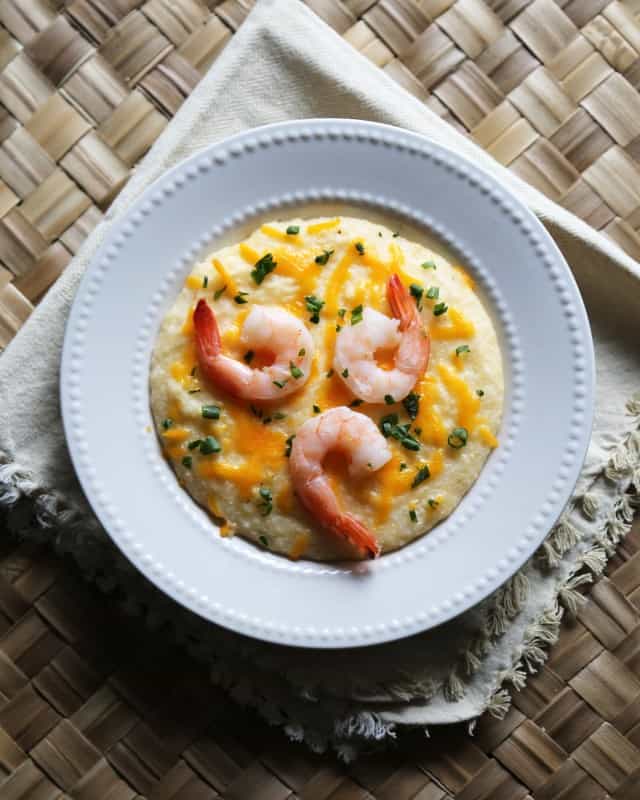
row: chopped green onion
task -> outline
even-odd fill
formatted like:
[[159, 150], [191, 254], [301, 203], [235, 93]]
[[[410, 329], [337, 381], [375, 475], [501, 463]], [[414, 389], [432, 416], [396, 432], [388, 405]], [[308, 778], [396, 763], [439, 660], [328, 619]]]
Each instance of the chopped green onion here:
[[189, 442], [187, 446], [189, 450], [193, 450], [199, 447], [202, 441], [201, 439], [196, 439], [198, 440], [193, 440]]
[[168, 430], [174, 423], [173, 419], [169, 418], [165, 418], [162, 423], [162, 426], [164, 430]]
[[339, 333], [343, 327], [338, 324], [336, 324], [335, 329], [336, 333]]
[[400, 233], [397, 231], [392, 234], [393, 239], [394, 238], [396, 238], [400, 236]]
[[273, 380], [272, 383], [281, 389], [285, 387], [286, 381], [282, 382], [281, 381]]
[[298, 379], [304, 376], [304, 372], [291, 361], [290, 360], [289, 368], [291, 374], [294, 379]]
[[412, 437], [407, 435], [400, 442], [402, 446], [409, 450], [414, 451], [420, 451], [420, 446], [419, 442]]
[[402, 404], [410, 418], [410, 419], [414, 420], [418, 417], [419, 409], [420, 396], [412, 391], [403, 399]]
[[239, 291], [237, 295], [234, 298], [234, 302], [238, 304], [245, 304], [249, 302], [246, 298], [248, 294], [248, 292]]
[[192, 465], [192, 460], [193, 462], [192, 456], [184, 456], [181, 462], [184, 467], [188, 469], [191, 469]]
[[455, 354], [456, 352], [456, 356], [460, 356], [463, 353], [467, 353], [471, 352], [470, 347], [467, 345], [462, 345], [457, 347], [456, 346]]
[[315, 404], [311, 407], [313, 408], [313, 412], [316, 414], [320, 413], [321, 411], [320, 407], [317, 405]]
[[253, 404], [250, 404], [250, 409], [253, 415], [260, 419], [263, 417], [263, 413], [264, 413], [263, 409], [257, 407]]
[[361, 255], [364, 255], [365, 251], [364, 244], [363, 246], [362, 242], [359, 242], [355, 243], [355, 248], [357, 252]]
[[484, 390], [480, 389], [478, 389], [477, 388], [476, 393], [478, 397], [483, 397], [485, 393]]
[[415, 510], [410, 508], [409, 512], [409, 516], [412, 522], [415, 523], [417, 522], [417, 515]]
[[382, 417], [379, 423], [380, 430], [385, 438], [387, 438], [392, 435], [393, 428], [398, 425], [398, 416], [395, 412]]
[[256, 284], [260, 285], [267, 276], [270, 273], [275, 270], [277, 263], [273, 258], [273, 254], [267, 253], [256, 262], [253, 269], [250, 274]]
[[384, 400], [387, 405], [391, 405], [395, 403], [396, 402], [392, 395], [388, 394], [384, 395]]
[[189, 394], [193, 394], [200, 393], [201, 391], [201, 389], [197, 388], [199, 389], [193, 389], [188, 391]]
[[466, 428], [460, 427], [454, 429], [448, 437], [448, 445], [454, 449], [459, 449], [465, 446], [468, 440], [468, 432]]
[[310, 318], [310, 322], [317, 324], [319, 323], [319, 314], [325, 303], [314, 295], [305, 296], [306, 307], [308, 311], [312, 312], [312, 316]]
[[207, 288], [208, 286], [208, 276], [205, 275], [203, 278], [203, 285], [202, 283], [203, 288]]
[[330, 257], [334, 252], [334, 250], [324, 250], [322, 254], [316, 256], [314, 260], [316, 264], [321, 265], [326, 265]]
[[247, 364], [250, 364], [255, 354], [253, 350], [249, 350], [244, 354], [243, 359]]
[[419, 284], [411, 283], [409, 289], [410, 287], [410, 293], [414, 298], [419, 309], [421, 309], [421, 300], [424, 292], [424, 288], [418, 285]]
[[216, 420], [220, 418], [220, 407], [216, 405], [203, 405], [201, 411], [203, 417], [208, 419], [212, 419]]
[[435, 270], [437, 268], [435, 263], [431, 260], [430, 260], [423, 262], [421, 265], [422, 268], [426, 270], [429, 269], [433, 269]]
[[363, 404], [364, 402], [363, 400], [358, 398], [359, 399], [355, 399], [348, 405], [353, 408], [357, 407]]
[[213, 453], [217, 453], [221, 452], [221, 446], [217, 440], [212, 436], [208, 436], [200, 442], [200, 447], [199, 447], [201, 455], [209, 455]]
[[298, 356], [300, 357], [304, 357], [306, 353], [306, 349], [305, 348], [301, 348], [298, 352]]
[[438, 501], [432, 498], [428, 498], [428, 503], [429, 507], [433, 509], [437, 508], [439, 504]]
[[399, 471], [405, 471], [408, 467], [406, 463], [405, 462], [401, 462], [399, 466]]
[[363, 306], [364, 305], [360, 304], [353, 309], [351, 313], [351, 325], [355, 325], [362, 321], [363, 317]]
[[226, 284], [214, 292], [214, 300], [218, 300], [226, 290], [227, 289], [227, 285]]
[[258, 538], [260, 542], [265, 548], [269, 548], [269, 542], [266, 536], [261, 534]]
[[273, 499], [271, 490], [265, 487], [259, 487], [259, 494], [262, 501], [257, 505], [261, 510], [262, 515], [266, 516], [272, 512], [273, 508]]
[[447, 304], [441, 302], [434, 305], [433, 312], [435, 316], [440, 316], [447, 312], [448, 308]]
[[340, 308], [337, 313], [338, 313], [338, 316], [343, 319], [346, 313], [347, 308]]
[[349, 372], [348, 368], [345, 368], [342, 372], [341, 374], [343, 378], [347, 378], [349, 376]]
[[326, 378], [330, 378], [332, 377], [334, 373], [334, 369], [332, 368], [330, 368], [326, 374]]
[[439, 287], [435, 286], [431, 286], [428, 290], [426, 295], [428, 299], [438, 299], [439, 297]]
[[296, 235], [300, 232], [300, 227], [297, 225], [291, 225], [286, 228], [286, 234], [289, 235]]
[[284, 453], [285, 457], [290, 457], [292, 447], [293, 439], [295, 438], [295, 434], [292, 434], [286, 439], [285, 444], [285, 451]]
[[423, 465], [418, 471], [411, 484], [411, 488], [415, 488], [430, 477], [430, 470], [428, 465]]
[[273, 413], [273, 419], [276, 420], [280, 420], [285, 419], [287, 415], [285, 413], [278, 411], [277, 411]]

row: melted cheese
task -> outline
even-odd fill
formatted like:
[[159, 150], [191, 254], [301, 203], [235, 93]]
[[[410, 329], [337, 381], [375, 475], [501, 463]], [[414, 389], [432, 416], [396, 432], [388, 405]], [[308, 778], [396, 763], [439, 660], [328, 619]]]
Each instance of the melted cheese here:
[[181, 427], [171, 427], [161, 433], [166, 441], [177, 442], [183, 442], [192, 435], [188, 429]]
[[[466, 319], [462, 313], [453, 308], [449, 308], [447, 313], [435, 318], [429, 329], [430, 337], [435, 340], [440, 340], [465, 339], [472, 338], [475, 334], [475, 328], [472, 322]], [[449, 318], [445, 321], [445, 317]]]
[[289, 552], [289, 557], [293, 560], [297, 560], [307, 552], [311, 540], [309, 533], [301, 533], [296, 536]]
[[477, 414], [480, 407], [480, 400], [463, 379], [459, 376], [453, 373], [446, 365], [441, 363], [437, 367], [438, 372], [442, 382], [451, 396], [454, 398], [457, 405], [457, 425], [466, 429], [470, 433], [474, 428], [477, 423]]
[[194, 326], [194, 322], [193, 317], [195, 308], [193, 307], [189, 309], [189, 310], [185, 318], [185, 320], [181, 329], [181, 333], [186, 336], [192, 336], [195, 331]]
[[477, 433], [480, 439], [483, 443], [492, 448], [495, 448], [499, 446], [499, 441], [485, 424], [478, 427]]
[[237, 287], [235, 281], [218, 258], [213, 258], [211, 262], [213, 266], [218, 273], [221, 279], [221, 283], [218, 289], [222, 289], [223, 286], [226, 286], [230, 296], [233, 296], [237, 294]]
[[436, 406], [440, 398], [437, 379], [432, 374], [426, 374], [418, 383], [415, 390], [421, 397], [418, 416], [414, 424], [422, 429], [421, 437], [424, 442], [439, 447], [444, 447], [447, 440], [447, 432], [443, 422], [437, 410]]
[[260, 254], [255, 250], [246, 242], [241, 242], [239, 246], [239, 252], [243, 259], [253, 265], [260, 259]]
[[191, 275], [188, 276], [185, 282], [185, 286], [193, 290], [197, 290], [203, 287], [203, 279], [197, 275]]
[[340, 223], [340, 218], [334, 218], [334, 219], [322, 221], [322, 222], [311, 224], [307, 226], [307, 234], [314, 235], [323, 231], [337, 227]]

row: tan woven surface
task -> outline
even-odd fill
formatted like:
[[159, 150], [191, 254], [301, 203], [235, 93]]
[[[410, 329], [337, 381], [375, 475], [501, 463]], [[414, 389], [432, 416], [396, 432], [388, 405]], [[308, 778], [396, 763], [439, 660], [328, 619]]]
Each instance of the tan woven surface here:
[[[0, 799], [5, 800], [130, 800], [284, 799], [477, 800], [638, 800], [640, 796], [640, 528], [638, 524], [593, 590], [575, 625], [565, 627], [548, 663], [520, 694], [504, 721], [483, 718], [473, 739], [462, 729], [406, 742], [403, 750], [343, 768], [331, 760], [313, 757], [229, 702], [182, 652], [167, 650], [165, 637], [145, 634], [49, 552], [8, 546], [0, 555]], [[501, 162], [640, 257], [640, 0], [308, 0], [308, 4], [346, 39], [444, 118], [470, 134]], [[0, 0], [0, 348], [5, 346], [93, 228], [134, 167], [248, 13], [249, 0]]]

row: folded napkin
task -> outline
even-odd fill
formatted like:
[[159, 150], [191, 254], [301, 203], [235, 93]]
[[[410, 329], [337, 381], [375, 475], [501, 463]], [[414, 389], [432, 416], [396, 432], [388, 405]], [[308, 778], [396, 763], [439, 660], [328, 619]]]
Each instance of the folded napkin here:
[[[511, 695], [545, 659], [548, 645], [555, 640], [563, 613], [574, 612], [581, 598], [578, 588], [598, 574], [631, 523], [635, 485], [640, 484], [640, 399], [637, 395], [640, 277], [637, 265], [613, 244], [504, 169], [353, 50], [297, 0], [262, 0], [175, 117], [114, 203], [112, 209], [0, 359], [0, 503], [9, 530], [19, 537], [50, 541], [61, 553], [72, 553], [83, 572], [107, 591], [117, 586], [125, 591], [129, 612], [144, 614], [150, 626], [171, 622], [175, 638], [211, 664], [212, 678], [228, 688], [237, 701], [255, 706], [269, 721], [284, 727], [289, 736], [320, 750], [332, 743], [348, 759], [362, 740], [385, 741], [400, 728], [474, 719], [487, 708], [497, 715], [507, 711]], [[249, 127], [293, 118], [325, 116], [371, 119], [417, 131], [462, 153], [503, 182], [539, 215], [569, 262], [588, 307], [595, 340], [597, 368], [597, 410], [589, 454], [571, 503], [536, 557], [487, 601], [436, 630], [390, 644], [350, 650], [318, 652], [261, 643], [213, 626], [178, 606], [148, 584], [117, 551], [92, 514], [76, 480], [64, 442], [58, 406], [58, 371], [65, 321], [81, 275], [114, 219], [120, 217], [148, 184], [168, 168], [205, 145]], [[540, 418], [553, 413], [553, 387], [549, 387], [549, 409], [539, 409]]]

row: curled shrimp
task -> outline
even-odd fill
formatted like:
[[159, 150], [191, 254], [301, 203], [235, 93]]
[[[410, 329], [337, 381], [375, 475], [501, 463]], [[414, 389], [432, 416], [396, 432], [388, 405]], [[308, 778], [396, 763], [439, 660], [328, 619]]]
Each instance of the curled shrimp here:
[[272, 363], [260, 368], [255, 368], [223, 354], [219, 328], [215, 315], [204, 299], [200, 299], [193, 314], [198, 364], [205, 377], [225, 391], [241, 399], [269, 401], [276, 400], [300, 389], [308, 381], [313, 353], [313, 341], [309, 332], [301, 321], [282, 309], [255, 305], [244, 321], [240, 338], [245, 346], [273, 359]]
[[[387, 395], [401, 401], [411, 390], [427, 368], [430, 351], [430, 339], [421, 319], [416, 303], [398, 276], [394, 273], [388, 281], [387, 295], [394, 319], [386, 316], [370, 308], [365, 308], [361, 323], [343, 328], [337, 338], [333, 366], [336, 372], [356, 396], [369, 403], [382, 403]], [[385, 370], [378, 366], [375, 360], [375, 350], [396, 348], [393, 369]]]
[[355, 478], [375, 472], [390, 460], [391, 452], [389, 446], [373, 421], [365, 415], [340, 405], [304, 422], [292, 442], [289, 466], [294, 490], [303, 505], [319, 524], [329, 533], [347, 540], [357, 549], [374, 558], [380, 554], [380, 548], [374, 535], [350, 513], [341, 511], [326, 474], [323, 469], [323, 462], [329, 451], [339, 451], [349, 459], [349, 475]]

